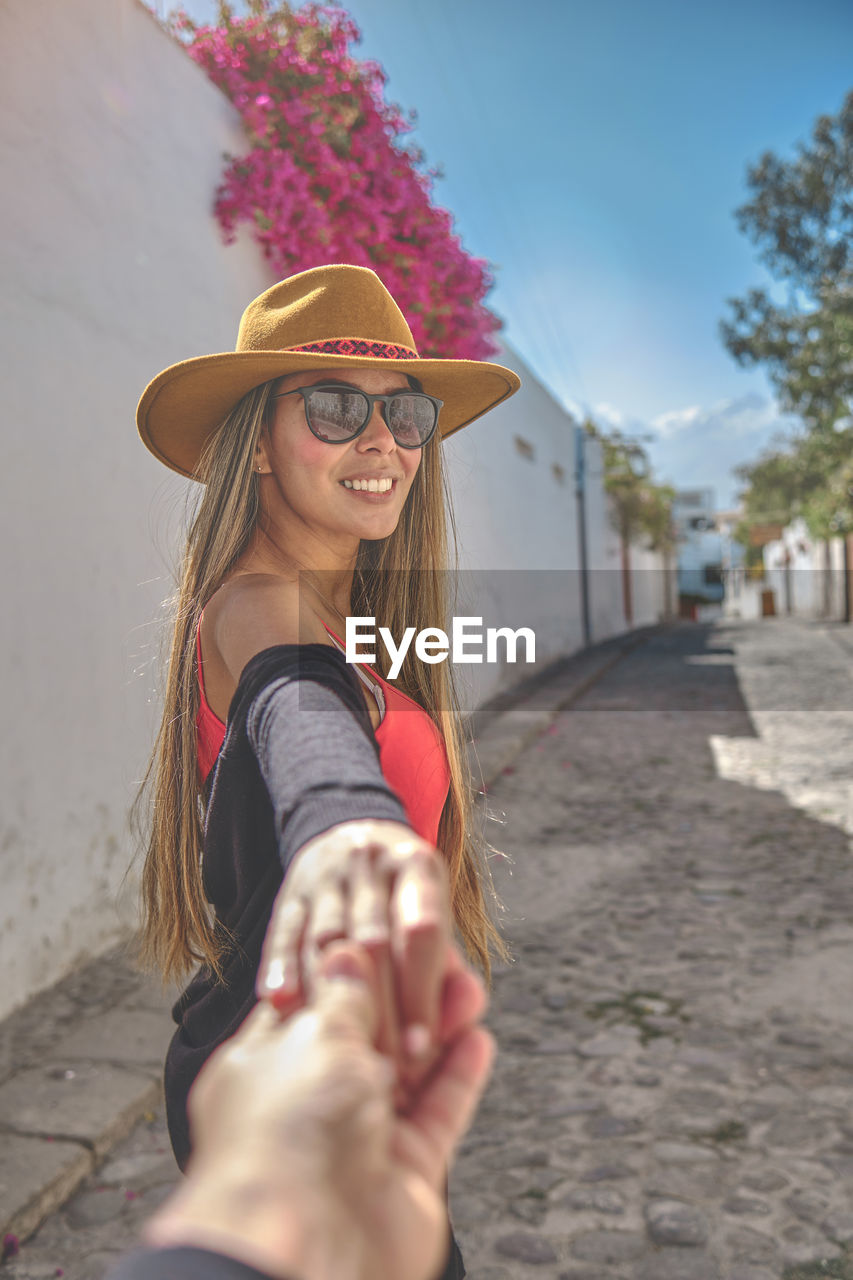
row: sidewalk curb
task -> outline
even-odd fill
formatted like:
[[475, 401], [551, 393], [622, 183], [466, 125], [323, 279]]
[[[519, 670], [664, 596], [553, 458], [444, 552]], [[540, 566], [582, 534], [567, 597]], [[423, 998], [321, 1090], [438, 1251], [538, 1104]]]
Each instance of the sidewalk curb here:
[[[113, 1113], [99, 1133], [96, 1145], [92, 1146], [79, 1140], [21, 1133], [3, 1126], [2, 1137], [3, 1153], [0, 1157], [0, 1190], [4, 1220], [0, 1226], [0, 1241], [3, 1245], [2, 1256], [12, 1255], [16, 1242], [22, 1242], [34, 1233], [46, 1218], [67, 1202], [79, 1187], [106, 1157], [114, 1146], [131, 1132], [139, 1120], [156, 1109], [162, 1098], [162, 1085], [149, 1079], [118, 1113]], [[5, 1166], [7, 1162], [19, 1167], [45, 1171], [41, 1185], [34, 1188], [24, 1180], [16, 1179], [11, 1189], [5, 1175]]]
[[[79, 1188], [121, 1139], [163, 1100], [161, 1059], [173, 1030], [169, 1012], [176, 993], [164, 993], [136, 970], [122, 945], [104, 954], [31, 1001], [0, 1026], [0, 1264]], [[474, 777], [481, 777], [484, 791], [566, 710], [624, 658], [661, 629], [656, 626], [632, 632], [559, 660], [525, 683], [492, 700], [472, 716], [470, 754]], [[9, 1065], [22, 1057], [24, 1065], [2, 1074], [3, 1058]]]
[[[559, 714], [570, 707], [622, 660], [660, 631], [661, 625], [641, 629], [602, 646], [560, 659], [525, 685], [494, 701], [510, 704], [496, 712], [494, 721], [487, 723], [482, 732], [475, 735], [468, 748], [473, 775], [482, 779], [483, 789], [487, 791], [505, 769], [547, 730]], [[572, 675], [572, 667], [591, 658], [594, 664], [584, 674]], [[565, 687], [556, 700], [546, 694], [564, 681]], [[475, 714], [475, 723], [490, 714], [488, 705]], [[546, 707], [536, 707], [543, 701], [548, 702]]]

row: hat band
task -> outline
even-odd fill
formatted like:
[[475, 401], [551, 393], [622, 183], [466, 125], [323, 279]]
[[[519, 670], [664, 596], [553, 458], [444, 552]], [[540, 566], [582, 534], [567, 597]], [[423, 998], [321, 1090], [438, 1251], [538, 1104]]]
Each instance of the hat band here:
[[353, 338], [340, 338], [338, 339], [317, 341], [284, 349], [287, 353], [314, 353], [355, 356], [399, 360], [419, 359], [417, 351], [403, 345]]

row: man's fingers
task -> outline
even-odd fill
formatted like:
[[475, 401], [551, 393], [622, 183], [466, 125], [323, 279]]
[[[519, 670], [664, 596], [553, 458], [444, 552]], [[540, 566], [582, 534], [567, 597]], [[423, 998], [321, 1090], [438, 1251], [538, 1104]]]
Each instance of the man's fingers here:
[[472, 1026], [482, 1018], [488, 1003], [485, 989], [482, 981], [471, 969], [461, 968], [445, 975], [441, 996], [441, 1003], [437, 1037], [440, 1044], [452, 1043], [466, 1027]]
[[333, 942], [320, 960], [315, 991], [314, 1007], [324, 1028], [333, 1034], [356, 1036], [371, 1046], [376, 1035], [379, 1017], [378, 981], [375, 967], [366, 951], [352, 942]]
[[380, 1053], [389, 1057], [396, 1058], [399, 1052], [400, 1030], [395, 995], [394, 984], [389, 945], [387, 941], [378, 940], [365, 945], [365, 949], [373, 964], [376, 985], [378, 1017], [375, 1046]]
[[490, 1033], [481, 1027], [473, 1027], [464, 1032], [446, 1052], [410, 1109], [407, 1117], [416, 1141], [403, 1141], [398, 1154], [434, 1185], [438, 1185], [445, 1173], [457, 1144], [470, 1125], [475, 1111], [487, 1083], [495, 1052], [495, 1042]]

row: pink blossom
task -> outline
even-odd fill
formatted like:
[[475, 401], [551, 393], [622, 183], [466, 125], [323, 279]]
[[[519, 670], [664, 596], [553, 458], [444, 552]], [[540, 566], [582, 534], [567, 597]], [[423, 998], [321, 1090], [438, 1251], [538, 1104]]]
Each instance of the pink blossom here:
[[422, 354], [486, 359], [495, 352], [491, 336], [501, 325], [483, 302], [493, 282], [488, 264], [467, 254], [454, 230], [451, 213], [433, 203], [432, 190], [438, 171], [426, 169], [422, 152], [405, 139], [415, 119], [384, 99], [385, 73], [376, 62], [357, 62], [349, 48], [361, 38], [357, 25], [342, 9], [311, 2], [294, 12], [265, 0], [251, 17], [227, 17], [221, 26], [196, 27], [184, 13], [169, 21], [190, 54], [235, 105], [251, 147], [246, 155], [229, 159], [213, 205], [226, 242], [234, 240], [238, 226], [246, 222], [275, 274], [282, 277], [330, 261], [372, 266], [401, 304]]

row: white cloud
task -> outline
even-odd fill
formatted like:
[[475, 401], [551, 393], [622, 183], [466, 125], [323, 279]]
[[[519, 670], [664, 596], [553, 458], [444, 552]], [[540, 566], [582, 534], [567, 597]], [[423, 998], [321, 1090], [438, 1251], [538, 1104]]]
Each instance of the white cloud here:
[[703, 412], [700, 406], [692, 406], [684, 409], [667, 412], [652, 419], [649, 425], [659, 435], [666, 438], [693, 427], [702, 416]]
[[630, 418], [611, 406], [596, 406], [596, 416], [602, 421], [643, 439], [652, 461], [656, 477], [679, 488], [712, 487], [719, 508], [734, 506], [739, 484], [732, 473], [735, 467], [754, 460], [773, 440], [775, 436], [792, 428], [794, 421], [782, 415], [774, 402], [753, 392], [741, 397], [719, 401], [709, 407], [693, 405], [664, 412], [647, 423]]

